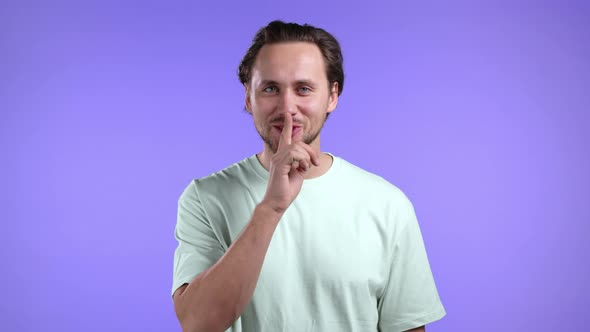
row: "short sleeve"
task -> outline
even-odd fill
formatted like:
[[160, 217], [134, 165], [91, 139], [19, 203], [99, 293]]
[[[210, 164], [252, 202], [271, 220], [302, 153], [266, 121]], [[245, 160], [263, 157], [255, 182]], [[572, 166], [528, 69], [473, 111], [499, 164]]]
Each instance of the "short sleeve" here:
[[395, 236], [393, 254], [388, 282], [382, 297], [378, 303], [379, 319], [379, 332], [392, 332], [403, 331], [422, 326], [440, 319], [445, 316], [446, 312], [439, 297], [429, 263], [422, 236], [413, 207], [410, 201], [406, 198], [396, 217], [401, 229]]
[[210, 267], [222, 257], [224, 250], [214, 232], [198, 194], [197, 182], [193, 181], [185, 188], [178, 201], [177, 220], [174, 233], [176, 239], [178, 243], [174, 256], [174, 260], [172, 294], [181, 286], [186, 283], [190, 283], [198, 274]]

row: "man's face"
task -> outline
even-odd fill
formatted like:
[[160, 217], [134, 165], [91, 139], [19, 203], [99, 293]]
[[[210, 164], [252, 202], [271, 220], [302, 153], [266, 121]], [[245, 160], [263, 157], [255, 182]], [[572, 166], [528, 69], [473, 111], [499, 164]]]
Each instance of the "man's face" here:
[[263, 140], [273, 153], [276, 153], [285, 115], [291, 113], [293, 120], [293, 141], [303, 140], [307, 144], [311, 144], [317, 141], [321, 130], [328, 114], [334, 110], [338, 101], [337, 83], [333, 84], [330, 89], [327, 78], [324, 60], [320, 50], [315, 44], [304, 42], [287, 42], [262, 46], [258, 54], [252, 70], [250, 85], [246, 87], [246, 110], [253, 115], [256, 129]]

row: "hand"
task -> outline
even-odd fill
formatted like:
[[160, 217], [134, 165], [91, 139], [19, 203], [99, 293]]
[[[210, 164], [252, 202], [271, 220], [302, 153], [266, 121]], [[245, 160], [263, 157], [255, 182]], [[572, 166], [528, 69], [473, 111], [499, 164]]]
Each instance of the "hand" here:
[[307, 144], [300, 140], [292, 143], [292, 130], [293, 122], [291, 114], [287, 113], [285, 117], [277, 151], [272, 157], [270, 162], [269, 179], [266, 193], [262, 203], [268, 204], [275, 211], [282, 214], [289, 207], [300, 191], [304, 180], [304, 176], [313, 165], [319, 166], [319, 158], [315, 151]]

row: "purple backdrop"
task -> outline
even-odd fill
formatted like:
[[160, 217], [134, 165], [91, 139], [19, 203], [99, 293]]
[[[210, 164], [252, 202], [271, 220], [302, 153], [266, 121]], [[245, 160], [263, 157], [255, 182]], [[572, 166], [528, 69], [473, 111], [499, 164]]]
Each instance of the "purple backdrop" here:
[[334, 33], [343, 46], [347, 79], [339, 105], [322, 134], [322, 148], [384, 177], [404, 191], [414, 203], [447, 317], [429, 326], [428, 331], [579, 331], [588, 329], [590, 288], [588, 231], [590, 191], [590, 6], [581, 1], [481, 4], [399, 2], [392, 4], [297, 1], [288, 4], [266, 1], [209, 4], [160, 2], [109, 3], [3, 2], [0, 8], [0, 65], [1, 231], [0, 331], [179, 331], [170, 296], [177, 198], [192, 178], [205, 176], [259, 151], [262, 145], [249, 116], [243, 112], [243, 92], [235, 70], [256, 29], [276, 18], [314, 24]]

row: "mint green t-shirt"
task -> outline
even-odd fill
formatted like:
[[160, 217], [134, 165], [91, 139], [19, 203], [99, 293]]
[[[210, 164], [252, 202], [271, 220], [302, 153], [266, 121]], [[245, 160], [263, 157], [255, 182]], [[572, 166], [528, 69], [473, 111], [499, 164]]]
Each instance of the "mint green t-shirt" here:
[[[270, 243], [252, 299], [240, 317], [227, 331], [237, 332], [318, 331], [404, 331], [441, 319], [446, 313], [439, 297], [431, 271], [422, 237], [412, 204], [402, 191], [382, 178], [366, 171], [330, 153], [333, 162], [329, 170], [322, 176], [304, 181], [301, 191], [281, 219]], [[191, 282], [196, 276], [219, 260], [249, 221], [255, 207], [262, 199], [265, 193], [269, 174], [254, 155], [218, 172], [191, 182], [179, 198], [175, 234], [178, 244], [175, 254], [172, 293], [183, 284]]]

